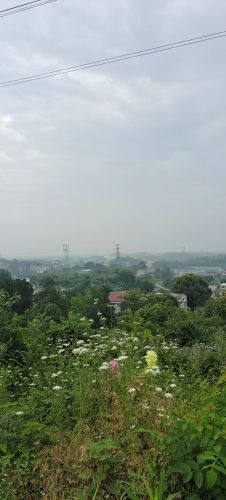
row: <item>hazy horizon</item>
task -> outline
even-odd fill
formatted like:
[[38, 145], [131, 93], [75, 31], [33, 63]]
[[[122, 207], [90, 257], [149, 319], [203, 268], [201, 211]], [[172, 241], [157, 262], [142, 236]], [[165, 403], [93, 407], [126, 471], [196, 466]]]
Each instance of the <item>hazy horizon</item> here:
[[[120, 257], [131, 257], [143, 259], [153, 257], [161, 257], [173, 255], [178, 256], [178, 257], [183, 255], [186, 257], [191, 256], [215, 256], [226, 255], [226, 251], [212, 252], [202, 250], [196, 251], [184, 251], [180, 250], [176, 251], [172, 251], [168, 250], [164, 251], [141, 251], [136, 251], [120, 252]], [[14, 259], [19, 260], [41, 260], [64, 259], [63, 251], [62, 253], [56, 254], [35, 254], [31, 255], [27, 254], [20, 254], [4, 255], [0, 254], [0, 259], [10, 260]], [[95, 258], [100, 259], [106, 258], [107, 259], [111, 259], [115, 258], [115, 251], [110, 251], [105, 253], [88, 253], [81, 254], [69, 253], [69, 259], [82, 260]]]
[[[110, 254], [118, 241], [123, 253], [179, 251], [184, 245], [188, 251], [226, 252], [226, 243], [223, 230], [226, 222], [225, 169], [226, 146], [225, 137], [226, 114], [225, 85], [226, 69], [223, 63], [226, 45], [226, 38], [201, 44], [58, 77], [0, 89], [1, 100], [0, 123], [0, 257], [62, 255], [62, 243], [69, 242], [72, 255]], [[141, 3], [134, 0], [115, 1], [89, 0], [83, 4], [77, 0], [59, 0], [51, 4], [15, 15], [1, 18], [1, 82], [7, 80], [129, 52], [225, 29], [226, 3], [222, 0], [215, 3], [210, 0], [145, 0]], [[2, 9], [8, 7], [8, 0], [2, 0]]]

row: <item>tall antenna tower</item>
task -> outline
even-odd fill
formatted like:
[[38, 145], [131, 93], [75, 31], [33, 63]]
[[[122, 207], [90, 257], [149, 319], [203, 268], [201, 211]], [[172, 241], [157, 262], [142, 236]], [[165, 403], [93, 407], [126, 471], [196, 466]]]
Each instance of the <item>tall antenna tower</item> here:
[[120, 258], [120, 244], [116, 244], [116, 261], [119, 262]]
[[63, 257], [65, 262], [68, 262], [69, 258], [70, 247], [69, 244], [64, 243], [63, 246]]

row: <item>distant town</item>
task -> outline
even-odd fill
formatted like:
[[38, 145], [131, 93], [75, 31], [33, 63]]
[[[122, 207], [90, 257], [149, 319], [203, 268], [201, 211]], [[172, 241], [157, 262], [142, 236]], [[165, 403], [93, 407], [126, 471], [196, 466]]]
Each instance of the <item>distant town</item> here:
[[[138, 288], [145, 292], [154, 291], [163, 293], [169, 291], [175, 278], [181, 277], [187, 274], [191, 274], [204, 277], [208, 283], [213, 297], [218, 297], [226, 293], [226, 254], [176, 252], [157, 254], [139, 253], [126, 255], [120, 252], [120, 244], [116, 244], [115, 253], [104, 255], [85, 257], [75, 257], [70, 255], [70, 246], [64, 243], [61, 258], [15, 259], [0, 258], [0, 269], [8, 271], [13, 279], [24, 279], [32, 284], [34, 296], [42, 291], [45, 286], [49, 284], [55, 285], [62, 293], [76, 293], [76, 287], [84, 283], [85, 288], [89, 286], [106, 286], [113, 295], [109, 295], [110, 301], [119, 312], [120, 304], [123, 300], [123, 295], [130, 290]], [[180, 308], [188, 309], [185, 295], [178, 296], [174, 294]], [[112, 275], [115, 271], [119, 273], [117, 279]]]
[[[36, 275], [61, 271], [67, 268], [71, 269], [74, 268], [80, 272], [91, 273], [93, 264], [102, 266], [108, 268], [116, 265], [130, 269], [137, 268], [137, 276], [151, 275], [160, 282], [163, 281], [168, 270], [170, 270], [174, 277], [183, 276], [184, 274], [191, 273], [207, 277], [212, 282], [220, 283], [222, 278], [226, 278], [226, 254], [204, 253], [192, 253], [180, 252], [155, 254], [141, 253], [143, 252], [124, 255], [118, 247], [115, 254], [88, 256], [80, 257], [70, 256], [69, 247], [64, 246], [62, 257], [35, 258], [26, 258], [22, 259], [16, 258], [11, 259], [0, 257], [0, 268], [9, 270], [14, 278], [29, 278]], [[87, 264], [91, 263], [90, 270]]]

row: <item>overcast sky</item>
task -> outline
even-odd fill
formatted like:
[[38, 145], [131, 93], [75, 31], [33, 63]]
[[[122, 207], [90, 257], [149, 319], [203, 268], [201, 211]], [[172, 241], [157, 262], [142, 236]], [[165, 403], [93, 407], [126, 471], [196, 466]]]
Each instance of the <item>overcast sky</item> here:
[[[70, 244], [71, 254], [75, 255], [111, 252], [115, 243], [119, 242], [123, 252], [144, 251], [179, 251], [183, 245], [189, 251], [195, 250], [226, 251], [226, 98], [226, 37], [206, 43], [110, 65], [7, 88], [0, 88], [0, 255], [4, 257], [18, 256], [61, 255], [64, 241]], [[199, 35], [226, 29], [226, 0], [85, 0], [59, 0], [49, 5], [0, 19], [0, 81], [21, 77], [158, 45]], [[19, 0], [0, 0], [1, 9], [21, 3]]]

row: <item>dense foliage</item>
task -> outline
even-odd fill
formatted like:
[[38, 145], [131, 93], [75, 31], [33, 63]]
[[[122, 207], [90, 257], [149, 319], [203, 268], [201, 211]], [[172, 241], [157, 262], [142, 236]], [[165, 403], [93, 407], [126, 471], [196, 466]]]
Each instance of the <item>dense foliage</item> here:
[[88, 267], [83, 270], [77, 266], [67, 269], [62, 268], [60, 272], [56, 272], [51, 274], [45, 273], [33, 276], [32, 280], [34, 284], [46, 287], [46, 286], [55, 285], [63, 287], [66, 291], [70, 292], [72, 296], [85, 291], [88, 287], [104, 287], [110, 290], [122, 290], [138, 289], [147, 292], [153, 291], [154, 287], [153, 281], [150, 275], [136, 277], [136, 269], [118, 268], [113, 268], [102, 265], [88, 263], [90, 267]]
[[31, 284], [24, 279], [23, 280], [19, 279], [12, 279], [9, 272], [0, 270], [0, 290], [5, 290], [11, 298], [17, 294], [21, 299], [15, 302], [14, 307], [15, 312], [22, 313], [27, 309], [31, 307], [32, 303], [33, 293], [33, 288]]
[[[192, 500], [224, 500], [226, 495], [225, 392], [225, 354], [226, 298], [210, 299], [196, 313], [180, 310], [175, 300], [168, 293], [158, 294], [137, 289], [129, 291], [120, 315], [116, 315], [108, 299], [108, 286], [77, 286], [77, 293], [64, 294], [50, 281], [25, 309], [17, 309], [23, 298], [3, 287], [0, 293], [0, 486], [0, 498], [12, 500], [17, 499], [133, 499], [169, 500], [174, 498]], [[129, 274], [114, 271], [124, 283], [129, 281]]]
[[211, 291], [206, 280], [200, 276], [195, 275], [190, 273], [178, 278], [176, 278], [173, 284], [172, 290], [177, 293], [181, 293], [186, 295], [187, 297], [188, 306], [193, 310], [198, 307], [203, 305], [208, 299], [211, 295]]

